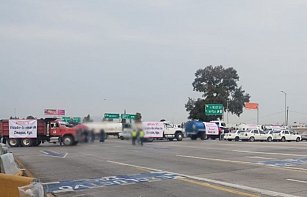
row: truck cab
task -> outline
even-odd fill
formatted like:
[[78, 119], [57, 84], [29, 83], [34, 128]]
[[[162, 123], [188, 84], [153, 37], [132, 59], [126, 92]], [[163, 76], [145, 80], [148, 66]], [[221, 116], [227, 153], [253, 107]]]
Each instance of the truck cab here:
[[172, 124], [168, 122], [164, 122], [164, 137], [171, 141], [174, 139], [177, 139], [177, 141], [182, 141], [184, 134], [183, 136], [183, 132], [182, 128], [180, 128], [176, 125]]

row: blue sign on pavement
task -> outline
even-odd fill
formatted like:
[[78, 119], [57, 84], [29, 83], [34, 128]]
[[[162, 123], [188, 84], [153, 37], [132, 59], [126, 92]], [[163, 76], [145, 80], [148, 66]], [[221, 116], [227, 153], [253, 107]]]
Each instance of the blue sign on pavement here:
[[66, 157], [68, 153], [62, 153], [56, 152], [54, 151], [44, 150], [40, 152], [43, 153], [44, 156], [48, 156], [61, 158], [65, 158]]
[[307, 158], [301, 158], [299, 159], [292, 159], [278, 160], [274, 160], [259, 162], [259, 164], [261, 164], [271, 166], [284, 167], [293, 166], [302, 165], [307, 163]]
[[75, 180], [70, 180], [57, 182], [45, 183], [44, 186], [46, 190], [47, 193], [56, 193], [69, 191], [73, 191], [100, 187], [125, 185], [141, 183], [148, 182], [160, 181], [165, 180], [175, 179], [179, 176], [177, 175], [172, 173], [162, 172], [152, 172], [148, 173], [144, 173], [132, 175], [126, 175], [114, 176], [98, 178], [89, 179]]

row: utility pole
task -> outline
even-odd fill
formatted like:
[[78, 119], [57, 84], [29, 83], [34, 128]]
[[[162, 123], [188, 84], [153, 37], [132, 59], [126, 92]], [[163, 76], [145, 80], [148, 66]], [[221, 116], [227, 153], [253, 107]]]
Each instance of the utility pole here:
[[281, 93], [283, 93], [285, 97], [285, 123], [284, 121], [286, 127], [288, 125], [287, 118], [287, 93], [285, 91], [281, 91]]

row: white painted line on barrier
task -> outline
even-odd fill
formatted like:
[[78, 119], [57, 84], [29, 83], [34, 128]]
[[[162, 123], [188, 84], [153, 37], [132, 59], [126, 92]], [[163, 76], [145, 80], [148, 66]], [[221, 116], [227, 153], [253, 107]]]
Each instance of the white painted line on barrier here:
[[233, 152], [246, 153], [262, 154], [272, 155], [276, 155], [289, 156], [305, 157], [307, 157], [307, 155], [293, 154], [284, 153], [280, 153], [264, 152], [252, 151], [236, 150], [232, 150]]
[[253, 192], [258, 193], [264, 195], [272, 196], [287, 197], [299, 197], [294, 195], [284, 193], [267, 190], [258, 188], [255, 188], [247, 186], [236, 184], [210, 179], [193, 176], [188, 175], [174, 172], [166, 171], [161, 170], [143, 166], [136, 165], [125, 163], [108, 160], [108, 162], [120, 165], [128, 166], [137, 168], [142, 169], [150, 169], [154, 171], [161, 171], [169, 173], [176, 174], [179, 176], [191, 179], [205, 182], [209, 183], [216, 184], [224, 186], [238, 189]]
[[292, 179], [286, 179], [286, 180], [294, 182], [305, 183], [307, 184], [307, 181], [298, 180]]

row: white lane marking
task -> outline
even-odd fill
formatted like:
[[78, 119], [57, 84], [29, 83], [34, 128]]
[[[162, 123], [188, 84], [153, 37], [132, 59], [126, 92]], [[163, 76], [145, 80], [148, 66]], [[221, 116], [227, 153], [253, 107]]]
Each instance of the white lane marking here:
[[260, 154], [275, 155], [291, 156], [303, 157], [307, 157], [307, 155], [293, 154], [284, 153], [280, 153], [264, 152], [252, 151], [236, 150], [232, 150], [233, 152], [248, 153]]
[[212, 158], [200, 157], [192, 156], [182, 155], [175, 155], [178, 157], [190, 158], [197, 159], [205, 160], [216, 161], [227, 162], [234, 163], [247, 164], [254, 165], [258, 165], [258, 164], [250, 162], [244, 161], [242, 161], [229, 160], [221, 159]]
[[184, 174], [173, 172], [156, 169], [143, 166], [136, 165], [125, 163], [108, 160], [108, 162], [120, 165], [128, 166], [137, 168], [146, 169], [151, 169], [154, 171], [163, 171], [163, 172], [176, 174], [179, 176], [191, 179], [205, 182], [210, 183], [216, 184], [229, 187], [238, 189], [243, 190], [249, 191], [257, 193], [264, 195], [274, 196], [285, 197], [299, 197], [294, 195], [283, 193], [277, 192], [263, 189], [246, 186], [242, 185], [236, 184], [220, 181], [215, 180], [211, 179], [203, 178], [195, 176], [192, 176]]
[[292, 179], [286, 179], [286, 180], [294, 182], [305, 183], [307, 184], [307, 181], [298, 180]]
[[273, 159], [277, 159], [275, 158], [264, 157], [256, 156], [245, 156], [252, 159], [266, 159], [268, 160]]
[[307, 169], [303, 168], [289, 167], [283, 167], [267, 165], [260, 163], [256, 163], [244, 161], [232, 160], [219, 159], [213, 158], [209, 158], [193, 156], [181, 155], [176, 155], [177, 157], [190, 158], [204, 160], [214, 161], [218, 161], [232, 163], [236, 163], [250, 165], [266, 167], [272, 168], [280, 170], [289, 170], [300, 171], [306, 173]]

